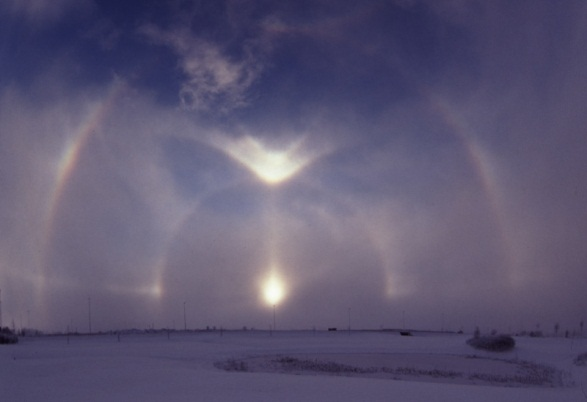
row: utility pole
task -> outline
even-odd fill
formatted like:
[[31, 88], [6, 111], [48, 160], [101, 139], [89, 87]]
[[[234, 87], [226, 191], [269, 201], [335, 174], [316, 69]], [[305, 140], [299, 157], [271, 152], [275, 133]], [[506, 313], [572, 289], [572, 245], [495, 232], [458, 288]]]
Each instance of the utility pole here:
[[349, 306], [348, 311], [348, 332], [350, 336], [351, 326], [351, 309]]
[[0, 331], [2, 328], [2, 310], [1, 293], [1, 288], [0, 290]]
[[186, 303], [184, 300], [183, 304], [183, 308], [184, 322], [184, 331], [187, 331], [187, 327], [186, 310]]
[[92, 298], [88, 297], [88, 315], [89, 331], [90, 335], [92, 333], [92, 329], [91, 306], [91, 299]]
[[277, 305], [273, 304], [273, 329], [275, 332], [276, 328], [276, 306]]

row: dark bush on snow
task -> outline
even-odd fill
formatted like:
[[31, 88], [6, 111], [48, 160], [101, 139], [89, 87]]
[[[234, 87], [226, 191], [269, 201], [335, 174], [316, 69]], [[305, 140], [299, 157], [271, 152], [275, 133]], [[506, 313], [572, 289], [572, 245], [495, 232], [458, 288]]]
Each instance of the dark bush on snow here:
[[14, 344], [18, 342], [18, 338], [10, 329], [5, 327], [6, 328], [0, 328], [0, 344]]
[[575, 365], [580, 366], [586, 366], [587, 364], [587, 353], [583, 353], [579, 355], [573, 361]]
[[467, 344], [475, 348], [495, 352], [503, 352], [511, 350], [515, 347], [515, 339], [508, 335], [495, 335], [493, 336], [483, 336], [472, 338], [467, 341]]

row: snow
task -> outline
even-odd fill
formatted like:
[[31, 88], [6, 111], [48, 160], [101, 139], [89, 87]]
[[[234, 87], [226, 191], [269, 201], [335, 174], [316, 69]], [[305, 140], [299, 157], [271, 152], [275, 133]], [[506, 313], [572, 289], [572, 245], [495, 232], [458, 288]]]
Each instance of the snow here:
[[[260, 331], [201, 332], [143, 333], [114, 335], [24, 337], [18, 345], [0, 345], [0, 401], [7, 401], [199, 401], [356, 401], [360, 400], [385, 401], [586, 401], [581, 384], [587, 385], [587, 367], [573, 364], [574, 358], [587, 351], [587, 342], [583, 339], [545, 338], [516, 338], [516, 349], [506, 353], [483, 352], [466, 345], [466, 335], [416, 333], [411, 337], [401, 337], [396, 332], [362, 331], [343, 332], [301, 331], [266, 332]], [[265, 369], [277, 356], [343, 364], [354, 367], [407, 367], [417, 374], [400, 376], [399, 380], [368, 374], [303, 372], [287, 373], [255, 371], [255, 362], [264, 364]], [[562, 382], [554, 387], [548, 384], [532, 386], [510, 382], [506, 384], [480, 383], [469, 379], [468, 374], [458, 378], [437, 378], [425, 374], [427, 370], [450, 370], [468, 373], [486, 373], [514, 375], [516, 364], [522, 361], [549, 367], [561, 375]], [[247, 371], [227, 371], [216, 367], [226, 361], [247, 361]]]

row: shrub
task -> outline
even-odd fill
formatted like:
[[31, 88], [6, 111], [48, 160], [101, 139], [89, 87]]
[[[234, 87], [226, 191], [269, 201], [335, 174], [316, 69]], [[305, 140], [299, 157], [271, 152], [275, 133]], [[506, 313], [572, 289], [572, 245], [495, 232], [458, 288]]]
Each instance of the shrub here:
[[0, 344], [14, 344], [18, 342], [18, 338], [10, 329], [5, 327], [0, 329]]
[[216, 367], [227, 371], [244, 372], [250, 371], [249, 370], [249, 368], [245, 361], [240, 361], [233, 359], [231, 359], [224, 362], [219, 362], [215, 363]]
[[354, 373], [370, 373], [377, 370], [373, 368], [361, 368], [335, 362], [329, 361], [323, 361], [316, 359], [299, 359], [286, 356], [274, 360], [275, 363], [279, 363], [284, 370], [291, 371], [307, 371], [331, 373], [335, 374]]
[[515, 347], [515, 339], [508, 335], [496, 335], [494, 336], [489, 336], [475, 337], [468, 340], [466, 343], [475, 348], [495, 352], [503, 352], [511, 350]]
[[583, 353], [579, 355], [573, 361], [575, 365], [580, 366], [586, 366], [587, 364], [587, 353]]

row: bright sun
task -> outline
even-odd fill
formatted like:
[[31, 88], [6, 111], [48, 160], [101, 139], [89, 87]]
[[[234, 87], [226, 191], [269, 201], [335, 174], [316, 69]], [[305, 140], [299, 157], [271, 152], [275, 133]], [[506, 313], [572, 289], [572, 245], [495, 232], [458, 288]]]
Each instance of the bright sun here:
[[271, 305], [275, 305], [279, 303], [283, 299], [284, 295], [284, 287], [282, 283], [279, 279], [272, 275], [263, 285], [263, 295], [266, 302]]

